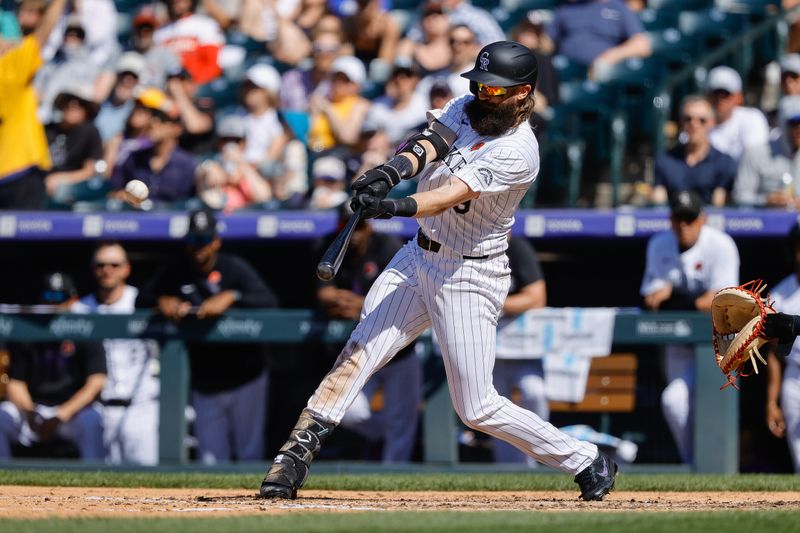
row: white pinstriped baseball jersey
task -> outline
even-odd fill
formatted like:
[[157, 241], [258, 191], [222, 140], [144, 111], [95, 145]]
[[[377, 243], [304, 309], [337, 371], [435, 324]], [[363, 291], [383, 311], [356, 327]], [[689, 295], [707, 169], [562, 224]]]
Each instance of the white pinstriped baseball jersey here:
[[443, 109], [429, 112], [429, 122], [437, 120], [456, 133], [456, 140], [445, 158], [430, 165], [420, 174], [418, 191], [426, 191], [440, 187], [454, 175], [461, 179], [474, 191], [481, 193], [480, 197], [455, 207], [435, 216], [418, 219], [419, 225], [427, 236], [460, 255], [481, 256], [504, 252], [508, 245], [506, 237], [514, 222], [514, 212], [539, 171], [539, 152], [538, 143], [528, 121], [503, 136], [488, 137], [479, 135], [472, 128], [463, 107], [475, 96], [469, 95], [451, 100]]
[[430, 165], [421, 173], [419, 191], [432, 190], [456, 175], [482, 196], [438, 215], [418, 220], [428, 237], [443, 244], [439, 251], [424, 250], [412, 239], [395, 256], [367, 293], [360, 321], [332, 369], [309, 400], [306, 408], [322, 419], [337, 424], [372, 375], [427, 328], [432, 327], [440, 346], [454, 409], [467, 425], [499, 438], [544, 464], [575, 474], [587, 467], [598, 455], [597, 447], [566, 435], [535, 414], [499, 395], [491, 382], [495, 358], [497, 321], [510, 286], [510, 270], [505, 251], [514, 211], [539, 169], [538, 144], [527, 123], [500, 137], [482, 137], [473, 130], [462, 106], [473, 96], [454, 99], [441, 112], [431, 113], [458, 135], [445, 161]]

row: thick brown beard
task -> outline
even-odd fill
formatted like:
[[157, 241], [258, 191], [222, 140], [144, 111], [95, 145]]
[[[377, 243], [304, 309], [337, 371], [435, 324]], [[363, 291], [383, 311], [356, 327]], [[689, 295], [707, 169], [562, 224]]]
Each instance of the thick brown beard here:
[[473, 98], [471, 101], [467, 102], [464, 108], [466, 114], [470, 121], [472, 128], [479, 134], [483, 136], [499, 136], [518, 124], [518, 111], [514, 99], [510, 99], [497, 105], [488, 104], [482, 101], [478, 98]]

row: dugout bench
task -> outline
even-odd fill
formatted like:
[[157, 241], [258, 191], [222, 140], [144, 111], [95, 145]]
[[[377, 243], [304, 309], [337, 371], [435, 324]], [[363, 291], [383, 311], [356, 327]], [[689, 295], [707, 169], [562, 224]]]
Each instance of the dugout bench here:
[[[179, 465], [187, 462], [184, 442], [187, 424], [184, 417], [189, 385], [188, 358], [184, 341], [193, 340], [234, 343], [241, 342], [295, 343], [312, 342], [344, 342], [354, 326], [353, 322], [321, 321], [309, 310], [265, 310], [255, 311], [233, 310], [218, 320], [202, 322], [191, 318], [178, 325], [166, 322], [159, 316], [143, 311], [128, 315], [82, 315], [0, 314], [0, 339], [11, 341], [48, 341], [70, 338], [76, 340], [101, 340], [105, 338], [153, 338], [162, 341], [161, 362], [160, 453], [162, 465]], [[621, 311], [615, 316], [614, 345], [635, 345], [677, 343], [694, 345], [696, 377], [695, 401], [695, 463], [693, 470], [697, 472], [734, 473], [738, 470], [739, 454], [738, 395], [734, 389], [718, 390], [724, 379], [713, 358], [710, 316], [702, 313], [642, 313], [634, 311]], [[458, 462], [455, 415], [452, 409], [446, 381], [428, 395], [423, 421], [425, 462], [454, 465]], [[623, 407], [622, 400], [606, 394], [606, 401], [611, 407]], [[430, 349], [431, 339], [429, 335], [421, 337], [421, 342]], [[592, 394], [596, 402], [603, 403], [603, 394]], [[609, 386], [613, 383], [606, 370]], [[603, 384], [602, 374], [598, 383]]]

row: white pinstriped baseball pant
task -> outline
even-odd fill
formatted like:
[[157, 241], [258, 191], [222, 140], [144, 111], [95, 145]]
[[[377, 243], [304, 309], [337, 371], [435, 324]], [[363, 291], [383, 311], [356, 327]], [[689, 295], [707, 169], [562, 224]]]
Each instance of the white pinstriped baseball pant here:
[[532, 413], [499, 396], [492, 384], [497, 319], [511, 282], [506, 255], [482, 260], [466, 260], [443, 247], [438, 253], [422, 250], [411, 240], [395, 256], [368, 293], [361, 314], [361, 320], [334, 365], [308, 402], [308, 410], [330, 422], [339, 423], [348, 408], [371, 375], [388, 362], [396, 353], [429, 327], [433, 327], [441, 346], [451, 398], [456, 412], [466, 425], [508, 442], [535, 459], [549, 466], [575, 474], [588, 467], [598, 454], [596, 446], [570, 437]]

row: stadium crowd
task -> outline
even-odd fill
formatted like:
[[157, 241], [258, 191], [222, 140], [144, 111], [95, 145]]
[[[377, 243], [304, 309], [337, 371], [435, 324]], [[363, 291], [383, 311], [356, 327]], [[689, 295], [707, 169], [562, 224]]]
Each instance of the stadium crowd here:
[[[349, 182], [367, 169], [386, 161], [406, 136], [426, 122], [426, 112], [470, 91], [461, 73], [473, 67], [482, 45], [509, 37], [534, 50], [540, 66], [533, 121], [543, 147], [558, 137], [568, 79], [565, 62], [581, 72], [582, 82], [612, 83], [617, 66], [658, 56], [645, 22], [646, 1], [570, 0], [531, 10], [523, 0], [499, 22], [493, 9], [505, 3], [433, 0], [393, 6], [391, 0], [169, 0], [154, 3], [101, 0], [19, 0], [4, 3], [0, 23], [0, 209], [193, 209], [186, 241], [187, 260], [138, 289], [125, 284], [131, 267], [124, 248], [116, 243], [102, 243], [90, 259], [98, 290], [79, 299], [67, 274], [48, 275], [41, 299], [76, 312], [129, 313], [137, 307], [154, 308], [175, 322], [190, 312], [213, 317], [232, 307], [274, 307], [280, 303], [258, 273], [242, 259], [221, 252], [214, 214], [247, 209], [340, 209], [349, 196]], [[676, 105], [674, 135], [669, 147], [643, 156], [653, 162], [635, 181], [645, 185], [640, 205], [672, 205], [676, 240], [677, 262], [690, 272], [654, 274], [651, 259], [668, 247], [648, 247], [648, 283], [641, 287], [647, 309], [708, 310], [708, 292], [718, 288], [710, 278], [696, 281], [683, 252], [709, 263], [696, 244], [712, 230], [703, 229], [705, 207], [738, 206], [791, 209], [800, 208], [800, 39], [791, 40], [775, 62], [744, 73], [724, 64], [710, 69], [695, 94], [684, 94]], [[0, 407], [0, 460], [11, 454], [8, 444], [48, 440], [55, 432], [75, 442], [83, 459], [156, 464], [158, 411], [157, 346], [145, 340], [107, 340], [102, 346], [61, 343], [48, 347], [24, 347], [11, 362], [9, 400]], [[263, 459], [265, 423], [266, 400], [269, 386], [262, 347], [241, 347], [247, 362], [222, 377], [214, 362], [219, 346], [190, 346], [198, 457], [207, 463]], [[421, 370], [412, 349], [376, 376], [373, 386], [413, 393], [378, 432], [396, 436], [396, 449], [384, 449], [384, 461], [409, 460], [417, 426]], [[358, 278], [368, 263], [376, 274], [398, 244], [361, 228], [364, 233], [345, 286], [318, 286], [319, 307], [332, 318], [355, 318], [372, 279]], [[683, 460], [690, 463], [687, 402], [693, 378], [684, 367], [671, 370], [663, 404]], [[61, 358], [82, 363], [57, 369], [65, 375], [55, 394], [34, 362]], [[773, 374], [768, 409], [771, 430], [778, 436], [787, 431]], [[533, 252], [516, 252], [532, 260], [519, 268], [520, 288], [544, 283]], [[367, 399], [360, 398], [347, 424], [354, 428], [376, 423]], [[138, 179], [150, 190], [147, 202], [137, 201], [125, 187]], [[524, 401], [545, 405], [538, 380]], [[771, 83], [780, 97], [753, 105]], [[401, 420], [411, 433], [400, 439], [390, 423]], [[527, 309], [544, 306], [544, 299], [529, 295]], [[391, 194], [407, 195], [415, 184], [406, 182]], [[558, 179], [545, 164], [539, 181]], [[542, 378], [539, 367], [524, 370], [530, 378]], [[759, 88], [746, 85], [753, 77], [767, 80]], [[723, 281], [736, 284], [738, 272]]]
[[[393, 9], [390, 0], [308, 1], [169, 0], [155, 3], [84, 0], [63, 5], [49, 19], [46, 0], [4, 2], [0, 40], [3, 72], [16, 71], [17, 78], [3, 83], [2, 164], [0, 171], [0, 206], [7, 209], [72, 208], [78, 201], [83, 209], [127, 209], [125, 183], [137, 178], [150, 187], [150, 200], [137, 208], [180, 208], [202, 204], [227, 213], [242, 209], [331, 209], [345, 198], [351, 178], [386, 159], [407, 135], [425, 122], [425, 112], [469, 91], [468, 82], [458, 75], [472, 66], [481, 45], [503, 38], [518, 40], [534, 51], [540, 64], [534, 120], [544, 156], [550, 136], [581, 135], [559, 127], [572, 108], [559, 105], [574, 79], [570, 69], [578, 68], [589, 81], [614, 82], [615, 68], [632, 61], [656, 60], [643, 2], [602, 1], [532, 2], [551, 9], [525, 10], [526, 2], [502, 12], [503, 2], [480, 2], [486, 9], [461, 0], [428, 0]], [[790, 52], [779, 59], [781, 102], [766, 102], [772, 130], [763, 111], [743, 104], [763, 91], [743, 84], [752, 74], [721, 66], [709, 72], [697, 95], [687, 95], [676, 105], [674, 142], [666, 151], [636, 156], [655, 163], [633, 166], [650, 170], [630, 179], [648, 191], [638, 202], [663, 205], [674, 190], [693, 189], [713, 205], [785, 206], [796, 197], [788, 169], [796, 149], [790, 129], [800, 118], [798, 74], [800, 55]], [[538, 188], [560, 179], [556, 170], [544, 163]], [[754, 67], [774, 82], [775, 65]]]

